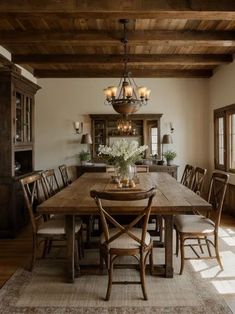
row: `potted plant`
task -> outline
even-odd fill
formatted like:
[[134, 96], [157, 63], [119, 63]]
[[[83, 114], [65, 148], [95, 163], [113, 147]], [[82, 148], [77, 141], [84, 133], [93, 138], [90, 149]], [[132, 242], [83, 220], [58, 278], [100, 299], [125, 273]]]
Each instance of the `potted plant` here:
[[172, 151], [173, 150], [169, 150], [163, 153], [163, 157], [165, 157], [168, 166], [172, 165], [172, 163], [174, 159], [177, 155], [176, 152]]
[[89, 161], [91, 157], [90, 154], [90, 153], [91, 152], [82, 150], [78, 155], [81, 163], [81, 165], [85, 165], [87, 161]]

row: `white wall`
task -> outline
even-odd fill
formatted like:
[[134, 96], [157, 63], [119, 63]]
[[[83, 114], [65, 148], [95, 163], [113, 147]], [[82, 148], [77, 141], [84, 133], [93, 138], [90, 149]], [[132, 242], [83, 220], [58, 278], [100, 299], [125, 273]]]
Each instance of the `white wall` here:
[[[213, 76], [210, 80], [209, 85], [209, 92], [210, 102], [208, 119], [209, 127], [209, 166], [210, 170], [214, 170], [214, 138], [213, 113], [214, 109], [226, 106], [235, 103], [235, 60], [233, 63], [223, 66], [217, 69]], [[230, 178], [230, 183], [235, 184], [235, 175], [231, 173]]]
[[[104, 99], [102, 89], [110, 85], [118, 85], [118, 79], [39, 79], [38, 84], [43, 88], [37, 93], [36, 101], [36, 169], [44, 169], [57, 166], [62, 163], [70, 164], [74, 164], [78, 162], [77, 155], [80, 150], [87, 147], [80, 144], [81, 136], [76, 134], [73, 128], [73, 121], [84, 121], [85, 128], [84, 133], [90, 131], [90, 124], [88, 115], [92, 113], [115, 113], [111, 107], [104, 105]], [[151, 96], [151, 100], [148, 105], [141, 108], [139, 113], [162, 113], [162, 134], [170, 132], [170, 122], [172, 122], [175, 129], [173, 136], [174, 144], [164, 148], [175, 149], [178, 155], [175, 163], [181, 166], [179, 176], [180, 177], [185, 164], [190, 163], [204, 167], [208, 167], [208, 123], [207, 119], [209, 99], [209, 83], [207, 79], [162, 79], [141, 79], [137, 80], [137, 84], [148, 86], [152, 91]]]

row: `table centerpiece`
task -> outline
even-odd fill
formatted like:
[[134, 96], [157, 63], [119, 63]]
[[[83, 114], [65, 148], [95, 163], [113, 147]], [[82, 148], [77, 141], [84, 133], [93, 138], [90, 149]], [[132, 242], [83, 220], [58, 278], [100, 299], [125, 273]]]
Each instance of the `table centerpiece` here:
[[139, 146], [138, 141], [133, 141], [129, 142], [124, 139], [120, 139], [122, 140], [117, 141], [110, 146], [106, 146], [102, 145], [99, 146], [99, 155], [106, 159], [108, 163], [114, 166], [116, 170], [116, 174], [119, 178], [121, 182], [125, 182], [132, 180], [135, 174], [135, 162], [141, 160], [143, 152], [149, 147], [146, 145]]

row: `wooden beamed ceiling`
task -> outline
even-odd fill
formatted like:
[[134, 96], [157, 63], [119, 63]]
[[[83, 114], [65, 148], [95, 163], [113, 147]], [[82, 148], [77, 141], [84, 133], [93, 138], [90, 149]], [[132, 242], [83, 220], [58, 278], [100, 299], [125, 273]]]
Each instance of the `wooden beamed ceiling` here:
[[213, 75], [213, 70], [219, 65], [232, 62], [235, 51], [235, 0], [216, 1], [212, 0], [171, 0], [167, 1], [155, 0], [122, 0], [118, 1], [102, 0], [79, 1], [75, 0], [37, 0], [33, 1], [23, 0], [0, 0], [0, 44], [12, 53], [12, 61], [29, 69], [38, 77], [121, 77], [123, 67], [123, 46], [121, 42], [123, 35], [122, 25], [118, 22], [120, 18], [128, 18], [129, 22], [127, 27], [128, 49], [128, 69], [134, 77], [209, 77]]

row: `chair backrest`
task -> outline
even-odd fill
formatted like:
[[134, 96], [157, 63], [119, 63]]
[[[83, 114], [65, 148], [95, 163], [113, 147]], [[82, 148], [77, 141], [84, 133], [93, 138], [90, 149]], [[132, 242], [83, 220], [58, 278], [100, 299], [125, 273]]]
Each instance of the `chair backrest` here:
[[22, 178], [20, 181], [23, 191], [24, 195], [25, 203], [27, 207], [29, 214], [34, 234], [35, 233], [37, 232], [37, 220], [39, 220], [42, 216], [36, 213], [36, 209], [37, 205], [38, 205], [48, 198], [44, 182], [41, 175], [39, 174], [35, 174]]
[[54, 169], [49, 169], [51, 170], [47, 170], [43, 172], [42, 171], [42, 176], [44, 180], [46, 189], [47, 191], [48, 196], [50, 197], [54, 195], [60, 190], [59, 186], [55, 173]]
[[64, 165], [60, 165], [59, 168], [59, 170], [61, 174], [62, 182], [64, 187], [69, 186], [67, 185], [71, 184], [71, 180], [70, 180], [68, 175], [67, 166], [63, 164]]
[[[143, 247], [145, 246], [145, 240], [147, 231], [147, 227], [151, 210], [152, 200], [156, 193], [156, 188], [153, 188], [147, 191], [133, 192], [103, 192], [92, 190], [90, 194], [95, 200], [98, 208], [102, 224], [104, 235], [105, 240], [105, 244], [108, 245], [113, 241], [118, 238], [123, 234], [127, 234], [131, 238], [137, 242]], [[148, 200], [147, 204], [135, 218], [127, 225], [121, 225], [108, 211], [107, 207], [103, 208], [102, 204], [102, 200], [108, 200], [122, 202], [128, 202], [146, 200], [144, 199]], [[143, 218], [141, 237], [139, 238], [131, 232], [131, 229]], [[118, 229], [117, 233], [110, 237], [109, 231], [109, 227], [108, 222], [110, 223]]]
[[229, 178], [229, 175], [227, 174], [217, 172], [213, 172], [210, 183], [209, 191], [208, 196], [208, 202], [212, 204], [214, 213], [215, 213], [215, 227], [218, 228], [220, 223], [221, 214], [224, 202], [225, 196], [226, 191]]
[[137, 173], [145, 173], [149, 172], [149, 165], [136, 165], [136, 169]]
[[192, 192], [193, 191], [199, 195], [201, 195], [203, 188], [204, 183], [207, 171], [207, 169], [199, 168], [201, 167], [196, 167], [193, 176], [191, 190], [192, 188]]
[[186, 187], [191, 188], [193, 175], [194, 173], [194, 167], [190, 165], [186, 164], [181, 180], [181, 184], [185, 185]]

